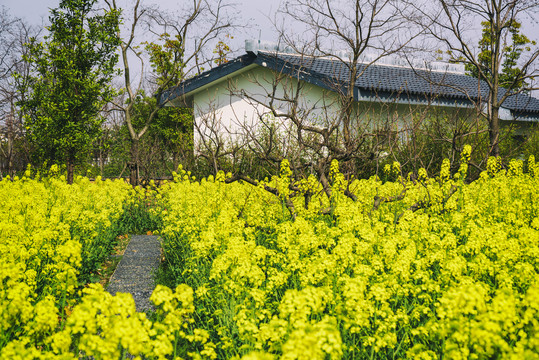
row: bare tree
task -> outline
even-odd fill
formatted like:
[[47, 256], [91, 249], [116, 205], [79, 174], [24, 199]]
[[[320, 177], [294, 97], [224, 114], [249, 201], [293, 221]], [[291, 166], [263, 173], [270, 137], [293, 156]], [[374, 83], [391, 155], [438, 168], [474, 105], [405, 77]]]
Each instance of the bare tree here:
[[[533, 21], [537, 21], [536, 15], [539, 8], [539, 2], [532, 0], [437, 0], [428, 4], [424, 2], [410, 1], [408, 5], [416, 13], [415, 22], [428, 37], [435, 40], [454, 61], [472, 66], [479, 79], [477, 86], [478, 98], [471, 99], [479, 109], [484, 110], [488, 125], [490, 145], [489, 154], [495, 156], [500, 155], [500, 109], [505, 101], [522, 92], [527, 92], [539, 89], [533, 79], [539, 74], [537, 64], [539, 49], [535, 43], [530, 44], [530, 51], [519, 53], [519, 71], [503, 89], [500, 75], [506, 58], [514, 49], [510, 48], [514, 34], [511, 30], [514, 24], [529, 16]], [[482, 52], [477, 47], [477, 35], [483, 25], [489, 34]]]
[[13, 57], [13, 53], [10, 49], [16, 44], [16, 38], [14, 35], [14, 29], [16, 25], [21, 20], [11, 16], [3, 5], [0, 9], [0, 78], [5, 78], [9, 74], [12, 67], [12, 62], [9, 58]]
[[[130, 180], [133, 185], [138, 184], [140, 163], [139, 144], [140, 140], [147, 132], [159, 109], [168, 104], [170, 95], [166, 90], [182, 81], [190, 74], [200, 72], [204, 66], [210, 66], [210, 60], [206, 58], [204, 52], [212, 41], [233, 27], [233, 21], [228, 12], [230, 5], [221, 0], [193, 0], [177, 13], [167, 13], [157, 8], [142, 7], [141, 0], [136, 0], [132, 10], [131, 22], [127, 36], [123, 37], [121, 48], [121, 53], [124, 76], [124, 89], [127, 94], [126, 103], [116, 104], [117, 109], [124, 113], [131, 140]], [[153, 84], [154, 98], [149, 97], [145, 98], [153, 109], [146, 118], [141, 127], [137, 128], [133, 122], [133, 109], [136, 97], [143, 94], [145, 80], [150, 80]], [[148, 62], [140, 48], [145, 44], [149, 53], [151, 66], [154, 70], [154, 76], [151, 80], [145, 78], [145, 68]], [[145, 29], [159, 37], [163, 44], [149, 42], [145, 39], [137, 38], [140, 29]], [[140, 72], [140, 77], [136, 83], [132, 74], [132, 68], [130, 61], [134, 58], [138, 59]], [[105, 0], [110, 9], [118, 9], [117, 0]]]
[[[39, 36], [42, 28], [31, 26], [20, 19], [11, 16], [3, 6], [0, 11], [0, 130], [0, 149], [2, 157], [2, 169], [12, 176], [17, 162], [21, 168], [29, 161], [29, 149], [24, 134], [22, 114], [17, 104], [20, 100], [25, 100], [27, 85], [29, 78], [30, 67], [24, 58], [28, 51], [25, 44], [29, 42], [30, 38]], [[24, 149], [17, 158], [15, 150], [15, 143], [19, 139]]]
[[[287, 156], [293, 170], [306, 170], [316, 172], [327, 195], [331, 197], [331, 182], [328, 177], [330, 164], [334, 158], [341, 162], [343, 170], [350, 175], [356, 172], [361, 163], [376, 156], [378, 146], [374, 142], [377, 125], [369, 115], [371, 109], [357, 102], [357, 82], [373, 63], [396, 52], [408, 43], [413, 36], [408, 32], [400, 10], [395, 7], [395, 2], [390, 0], [331, 1], [327, 0], [293, 0], [285, 3], [279, 13], [284, 16], [283, 24], [293, 24], [294, 29], [281, 26], [281, 46], [295, 50], [296, 55], [285, 56], [286, 62], [282, 62], [282, 54], [271, 59], [271, 53], [265, 53], [276, 65], [268, 76], [252, 77], [250, 81], [259, 89], [258, 93], [250, 93], [232, 83], [228, 86], [233, 95], [247, 100], [258, 111], [256, 124], [239, 121], [248, 139], [245, 143], [262, 160], [275, 164]], [[319, 85], [325, 90], [319, 101], [309, 103], [307, 94], [314, 89], [302, 80], [311, 63], [319, 60], [329, 63], [334, 74]]]
[[[372, 63], [401, 49], [409, 39], [399, 39], [398, 34], [405, 31], [404, 22], [397, 9], [394, 5], [394, 1], [386, 0], [369, 0], [336, 2], [327, 0], [299, 0], [286, 4], [282, 13], [295, 20], [304, 24], [313, 36], [310, 42], [302, 44], [304, 49], [312, 46], [314, 54], [333, 58], [343, 64], [348, 72], [348, 76], [339, 83], [333, 85], [340, 96], [340, 110], [338, 116], [338, 123], [342, 130], [344, 158], [349, 157], [351, 153], [357, 151], [357, 146], [352, 137], [354, 94], [356, 80], [361, 77], [368, 66], [360, 66], [359, 62], [365, 54], [370, 53], [376, 55], [369, 61]], [[287, 36], [288, 32], [283, 30], [282, 34], [286, 42], [297, 48], [296, 41]], [[344, 56], [339, 56], [335, 49], [345, 49]], [[331, 49], [327, 50], [331, 43]]]

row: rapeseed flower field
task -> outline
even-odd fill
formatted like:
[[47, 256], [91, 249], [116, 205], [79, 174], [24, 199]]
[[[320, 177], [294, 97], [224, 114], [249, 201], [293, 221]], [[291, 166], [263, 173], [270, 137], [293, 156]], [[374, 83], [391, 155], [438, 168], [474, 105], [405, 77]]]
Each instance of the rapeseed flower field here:
[[[0, 182], [0, 304], [0, 359], [75, 359], [79, 358], [120, 359], [130, 354], [139, 359], [437, 359], [539, 359], [539, 166], [532, 157], [524, 162], [513, 159], [505, 168], [498, 158], [489, 159], [487, 170], [475, 181], [467, 183], [469, 148], [465, 147], [455, 173], [447, 160], [436, 175], [421, 169], [416, 176], [401, 174], [399, 163], [388, 164], [382, 179], [374, 177], [367, 180], [346, 179], [335, 160], [329, 173], [330, 190], [324, 189], [315, 176], [296, 180], [286, 161], [282, 162], [280, 175], [254, 184], [235, 180], [231, 174], [220, 173], [198, 181], [180, 167], [174, 181], [157, 188], [134, 190], [121, 181], [95, 181], [79, 177], [71, 187], [59, 175], [40, 179], [31, 176]], [[151, 297], [156, 311], [148, 314], [137, 313], [130, 294], [109, 295], [99, 284], [88, 284], [91, 275], [111, 250], [127, 212], [152, 198], [156, 205], [149, 209], [159, 227], [170, 288], [159, 284]]]

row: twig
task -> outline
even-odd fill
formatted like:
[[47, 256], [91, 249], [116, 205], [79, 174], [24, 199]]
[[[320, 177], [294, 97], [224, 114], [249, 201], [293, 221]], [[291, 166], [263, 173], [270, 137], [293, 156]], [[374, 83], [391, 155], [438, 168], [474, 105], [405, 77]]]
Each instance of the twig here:
[[[433, 204], [430, 199], [429, 195], [429, 200], [425, 201], [426, 200], [422, 200], [417, 202], [412, 205], [399, 215], [397, 216], [395, 220], [395, 224], [398, 224], [400, 219], [404, 214], [406, 211], [410, 210], [413, 212], [415, 212], [421, 209], [425, 209], [431, 207]], [[448, 193], [444, 198], [441, 203], [445, 205], [445, 204], [454, 193], [456, 193], [458, 188], [454, 185], [452, 185]]]
[[407, 187], [404, 187], [400, 194], [395, 196], [387, 197], [381, 197], [377, 195], [374, 198], [374, 202], [372, 211], [378, 210], [379, 206], [383, 203], [390, 202], [395, 202], [404, 199], [407, 189]]
[[[245, 175], [237, 174], [232, 177], [225, 180], [225, 183], [231, 183], [240, 180], [242, 180], [254, 186], [259, 186], [259, 181], [253, 179]], [[285, 204], [290, 213], [292, 217], [293, 221], [295, 221], [297, 214], [293, 203], [291, 199], [298, 193], [293, 193], [286, 197]], [[276, 188], [268, 186], [269, 185], [264, 184], [264, 189], [269, 192], [278, 197], [280, 197], [280, 192]], [[290, 184], [289, 188], [295, 189], [295, 187]]]

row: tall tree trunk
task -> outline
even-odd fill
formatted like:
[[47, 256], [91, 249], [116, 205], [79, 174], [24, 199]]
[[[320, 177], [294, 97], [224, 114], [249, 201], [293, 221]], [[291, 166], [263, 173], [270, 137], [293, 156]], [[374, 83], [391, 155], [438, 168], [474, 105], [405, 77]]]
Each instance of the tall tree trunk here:
[[103, 146], [103, 144], [101, 144], [101, 146], [99, 150], [99, 161], [100, 175], [103, 176], [104, 172], [104, 156], [106, 156], [105, 153], [102, 148]]
[[[498, 98], [499, 93], [500, 73], [502, 45], [500, 42], [501, 38], [494, 36], [490, 38], [491, 59], [490, 63], [492, 74], [492, 87], [489, 93], [490, 110], [489, 123], [489, 137], [490, 147], [489, 156], [500, 156], [499, 145], [499, 110], [501, 103]], [[500, 13], [498, 10], [494, 17], [494, 21], [491, 25], [491, 30], [493, 34], [501, 34], [501, 27], [504, 22], [500, 17]]]
[[67, 165], [67, 183], [69, 184], [73, 184], [74, 178], [74, 157], [72, 153], [70, 152], [69, 156], [68, 154]]
[[173, 158], [173, 170], [176, 171], [177, 171], [179, 164], [178, 155], [179, 154], [175, 151], [172, 152]]
[[133, 187], [139, 185], [139, 139], [135, 138], [132, 139], [130, 152], [131, 157], [129, 165], [130, 173], [130, 183]]
[[[354, 48], [354, 54], [350, 64], [350, 78], [349, 82], [346, 86], [346, 92], [342, 95], [341, 122], [340, 126], [342, 127], [343, 137], [343, 143], [346, 157], [350, 157], [352, 154], [354, 149], [353, 136], [351, 129], [352, 124], [351, 124], [353, 115], [354, 97], [355, 82], [358, 75], [358, 70], [357, 65], [359, 58], [361, 52]], [[357, 173], [354, 161], [349, 160], [342, 163], [343, 168], [353, 173]]]
[[489, 137], [490, 147], [489, 156], [500, 156], [499, 141], [499, 135], [500, 131], [499, 122], [499, 108], [492, 105], [491, 112], [489, 122], [490, 122], [489, 127]]
[[9, 113], [7, 121], [8, 138], [7, 159], [7, 171], [10, 176], [13, 176], [13, 155], [14, 133], [14, 105], [15, 104], [11, 103], [10, 113]]

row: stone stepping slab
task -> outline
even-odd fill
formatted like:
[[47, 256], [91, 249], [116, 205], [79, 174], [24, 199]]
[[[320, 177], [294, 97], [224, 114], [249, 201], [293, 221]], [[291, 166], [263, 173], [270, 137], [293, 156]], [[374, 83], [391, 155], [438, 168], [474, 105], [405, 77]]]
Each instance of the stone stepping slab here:
[[161, 251], [161, 247], [159, 237], [154, 235], [132, 235], [129, 243], [120, 262], [117, 266], [109, 282], [107, 291], [113, 295], [119, 292], [132, 294], [135, 301], [137, 312], [144, 312], [153, 308], [149, 298], [155, 287], [153, 276], [160, 263]]

